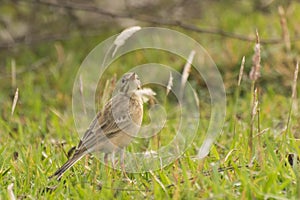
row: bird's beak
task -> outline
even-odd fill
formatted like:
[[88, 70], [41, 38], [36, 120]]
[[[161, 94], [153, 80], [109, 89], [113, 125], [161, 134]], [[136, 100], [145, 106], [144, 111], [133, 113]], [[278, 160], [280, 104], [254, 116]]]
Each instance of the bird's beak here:
[[134, 72], [133, 72], [129, 79], [132, 81], [133, 81], [137, 84], [137, 88], [140, 89], [141, 89], [141, 84], [140, 80], [137, 79], [137, 74]]
[[132, 73], [132, 77], [131, 75], [130, 80], [135, 80], [136, 78], [136, 73]]

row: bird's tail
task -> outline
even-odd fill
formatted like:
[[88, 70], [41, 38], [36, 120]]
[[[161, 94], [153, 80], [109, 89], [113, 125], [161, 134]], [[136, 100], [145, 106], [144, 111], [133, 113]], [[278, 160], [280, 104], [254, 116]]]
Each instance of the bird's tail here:
[[49, 178], [57, 177], [55, 178], [58, 180], [59, 180], [65, 172], [69, 169], [84, 156], [86, 153], [77, 154], [75, 153], [73, 157], [70, 159], [61, 167], [51, 176]]

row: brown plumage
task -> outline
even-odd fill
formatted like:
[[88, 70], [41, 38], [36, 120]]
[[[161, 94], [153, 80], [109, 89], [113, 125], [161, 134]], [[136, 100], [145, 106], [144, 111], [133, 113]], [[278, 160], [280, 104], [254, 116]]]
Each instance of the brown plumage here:
[[86, 154], [100, 151], [106, 154], [119, 151], [126, 147], [137, 133], [142, 122], [143, 110], [143, 103], [141, 97], [135, 93], [140, 87], [140, 82], [136, 73], [128, 73], [122, 77], [120, 90], [118, 92], [114, 97], [107, 102], [102, 111], [98, 113], [81, 139], [73, 156], [60, 168], [51, 176], [60, 179], [62, 175]]

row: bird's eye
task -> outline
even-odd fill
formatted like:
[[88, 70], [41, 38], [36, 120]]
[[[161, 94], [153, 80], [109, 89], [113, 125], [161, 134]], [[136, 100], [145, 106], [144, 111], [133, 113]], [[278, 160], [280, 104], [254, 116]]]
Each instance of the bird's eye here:
[[123, 78], [122, 81], [123, 85], [125, 82], [125, 80]]

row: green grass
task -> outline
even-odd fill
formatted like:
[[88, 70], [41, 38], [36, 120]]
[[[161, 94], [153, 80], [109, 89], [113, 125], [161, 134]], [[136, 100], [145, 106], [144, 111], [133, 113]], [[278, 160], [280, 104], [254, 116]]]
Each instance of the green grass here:
[[[259, 97], [259, 122], [256, 115], [254, 126], [253, 155], [249, 154], [248, 142], [251, 123], [251, 82], [247, 75], [251, 67], [252, 48], [254, 44], [208, 35], [202, 37], [189, 33], [204, 44], [222, 72], [227, 93], [227, 104], [226, 117], [222, 133], [215, 142], [208, 156], [202, 160], [194, 159], [207, 128], [210, 115], [209, 99], [201, 81], [191, 72], [191, 82], [199, 94], [201, 119], [197, 136], [183, 156], [164, 168], [153, 172], [127, 174], [131, 182], [119, 171], [106, 167], [95, 157], [84, 158], [65, 174], [60, 182], [47, 178], [67, 160], [65, 153], [80, 140], [73, 121], [72, 108], [72, 89], [77, 70], [86, 55], [105, 36], [91, 37], [86, 44], [76, 36], [69, 41], [43, 44], [32, 48], [21, 46], [18, 52], [1, 52], [6, 67], [0, 69], [1, 74], [0, 113], [0, 199], [10, 199], [7, 188], [9, 184], [14, 183], [13, 191], [17, 198], [40, 199], [153, 199], [266, 199], [300, 199], [300, 187], [299, 162], [292, 166], [287, 160], [291, 154], [299, 155], [299, 127], [300, 115], [293, 107], [289, 129], [285, 130], [290, 112], [292, 78], [300, 42], [293, 43], [292, 52], [286, 52], [281, 45], [267, 45], [262, 47], [262, 75], [257, 84], [260, 90]], [[142, 51], [134, 54], [135, 59], [120, 59], [113, 64], [101, 81], [107, 81], [115, 72], [119, 77], [134, 65], [150, 62], [156, 62], [171, 65], [177, 70], [181, 70], [185, 61], [165, 52]], [[270, 19], [277, 22], [276, 13], [271, 12], [263, 16], [256, 13], [247, 18], [238, 13], [230, 15], [227, 11], [221, 21], [214, 22], [209, 15], [204, 17], [206, 23], [222, 24], [222, 28], [232, 31], [249, 32], [249, 26], [255, 23], [262, 31]], [[171, 118], [167, 127], [163, 129], [160, 139], [163, 144], [172, 138], [177, 121]], [[237, 82], [240, 60], [245, 54], [246, 58], [245, 71], [241, 86], [237, 87]], [[10, 77], [12, 60], [16, 60], [16, 86], [12, 86]], [[19, 87], [19, 97], [14, 114], [10, 115], [15, 88]], [[141, 145], [157, 145], [157, 137], [148, 141], [141, 141]], [[162, 88], [158, 93], [158, 98], [162, 104], [165, 97]], [[291, 27], [299, 18], [299, 13], [294, 12]], [[276, 23], [274, 34], [280, 34], [280, 27]], [[171, 98], [165, 104], [171, 111], [172, 103]], [[266, 28], [262, 33], [263, 38], [270, 36]], [[261, 130], [265, 130], [262, 134], [257, 131], [258, 123]], [[251, 13], [244, 7], [246, 13]], [[299, 108], [299, 102], [294, 102]], [[129, 150], [135, 148], [130, 145]], [[103, 92], [100, 86], [99, 93]], [[294, 7], [300, 7], [296, 3]]]

